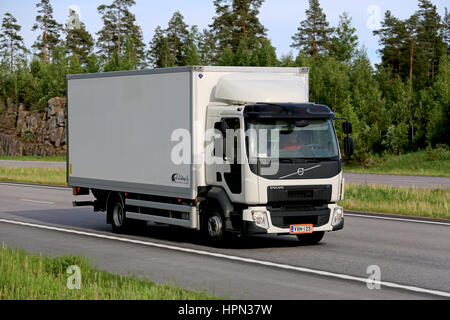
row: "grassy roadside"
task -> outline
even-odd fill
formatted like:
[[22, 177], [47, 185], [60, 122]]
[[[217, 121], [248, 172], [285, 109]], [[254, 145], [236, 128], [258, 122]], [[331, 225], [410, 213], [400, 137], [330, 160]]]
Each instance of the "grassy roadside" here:
[[445, 219], [450, 219], [450, 189], [425, 190], [421, 189], [397, 188], [385, 186], [365, 186], [347, 185], [345, 192], [345, 200], [342, 204], [345, 209], [350, 210], [372, 212], [387, 213], [421, 217]]
[[29, 168], [7, 167], [0, 167], [0, 181], [7, 182], [32, 183], [30, 184], [58, 185], [66, 185], [66, 169], [52, 168]]
[[[43, 257], [29, 254], [19, 249], [13, 250], [3, 246], [0, 252], [0, 300], [214, 300], [219, 299], [205, 293], [186, 290], [169, 285], [161, 285], [133, 276], [127, 277], [113, 274], [98, 269], [87, 259], [76, 256], [65, 256], [57, 258]], [[79, 266], [81, 273], [81, 290], [71, 290], [67, 288], [68, 279], [71, 275], [67, 273], [68, 266]]]
[[30, 156], [18, 157], [0, 156], [0, 160], [20, 161], [33, 161], [52, 162], [66, 162], [66, 157], [64, 156], [56, 156], [46, 157]]
[[406, 175], [421, 176], [450, 177], [450, 151], [446, 148], [445, 147], [434, 149], [401, 155], [394, 155], [374, 156], [368, 160], [366, 164], [362, 165], [344, 163], [344, 171], [351, 173], [378, 174]]

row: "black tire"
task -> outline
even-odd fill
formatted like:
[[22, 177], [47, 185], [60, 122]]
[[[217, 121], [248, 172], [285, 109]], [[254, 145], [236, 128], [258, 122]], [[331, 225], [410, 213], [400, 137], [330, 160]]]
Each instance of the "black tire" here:
[[212, 207], [208, 212], [204, 221], [203, 226], [204, 233], [209, 243], [214, 244], [220, 244], [224, 242], [227, 234], [225, 228], [225, 219], [223, 213], [216, 207]]
[[303, 234], [297, 235], [298, 240], [304, 245], [317, 245], [323, 238], [325, 234], [325, 232], [315, 232], [311, 234]]
[[126, 218], [126, 211], [122, 200], [119, 196], [115, 196], [109, 204], [108, 208], [110, 212], [109, 213], [111, 216], [112, 227], [114, 232], [120, 234], [125, 233], [130, 230], [131, 224], [132, 226], [131, 220]]

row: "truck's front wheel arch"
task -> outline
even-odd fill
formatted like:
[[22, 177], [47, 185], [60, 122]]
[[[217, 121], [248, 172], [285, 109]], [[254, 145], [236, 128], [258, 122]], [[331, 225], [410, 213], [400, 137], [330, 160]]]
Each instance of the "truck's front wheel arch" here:
[[223, 217], [225, 230], [234, 230], [231, 222], [231, 215], [234, 211], [234, 207], [228, 196], [225, 191], [221, 188], [217, 187], [213, 187], [207, 194], [207, 209], [204, 218], [208, 217], [209, 213], [213, 210], [220, 212]]

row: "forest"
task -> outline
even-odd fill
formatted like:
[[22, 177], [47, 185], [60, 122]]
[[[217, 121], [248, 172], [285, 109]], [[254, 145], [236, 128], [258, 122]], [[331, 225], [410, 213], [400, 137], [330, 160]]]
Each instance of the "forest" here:
[[70, 11], [67, 22], [63, 24], [55, 20], [51, 0], [40, 0], [36, 5], [35, 30], [36, 40], [31, 48], [27, 48], [21, 35], [22, 27], [13, 14], [7, 13], [2, 17], [0, 40], [0, 113], [9, 103], [22, 104], [29, 110], [43, 110], [50, 98], [66, 96], [66, 74], [89, 73], [193, 65], [311, 67], [310, 101], [327, 105], [341, 117], [349, 118], [354, 124], [355, 160], [363, 162], [373, 154], [396, 154], [449, 145], [449, 54], [450, 22], [447, 8], [443, 17], [439, 15], [437, 7], [429, 0], [419, 0], [414, 14], [406, 20], [398, 19], [390, 11], [386, 11], [379, 29], [373, 32], [379, 41], [381, 62], [373, 66], [358, 38], [350, 16], [343, 11], [337, 25], [331, 26], [319, 0], [309, 0], [305, 21], [299, 21], [297, 33], [291, 35], [293, 53], [278, 56], [258, 16], [264, 0], [214, 0], [215, 13], [208, 27], [200, 31], [197, 25], [187, 25], [181, 12], [175, 11], [166, 26], [156, 26], [151, 43], [145, 43], [142, 30], [133, 13], [134, 0], [114, 0], [97, 8], [102, 20], [102, 28], [94, 35], [89, 33], [75, 11]]

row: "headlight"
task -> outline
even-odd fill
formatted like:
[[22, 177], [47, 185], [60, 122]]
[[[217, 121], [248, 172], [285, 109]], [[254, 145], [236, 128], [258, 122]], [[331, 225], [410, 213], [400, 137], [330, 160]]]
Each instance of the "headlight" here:
[[336, 207], [334, 210], [333, 218], [332, 221], [332, 225], [334, 226], [338, 225], [341, 221], [344, 215], [344, 211], [342, 207]]
[[266, 212], [262, 212], [254, 211], [253, 213], [252, 211], [253, 219], [253, 220], [256, 225], [257, 226], [261, 228], [267, 229], [269, 228], [268, 223], [267, 213]]

